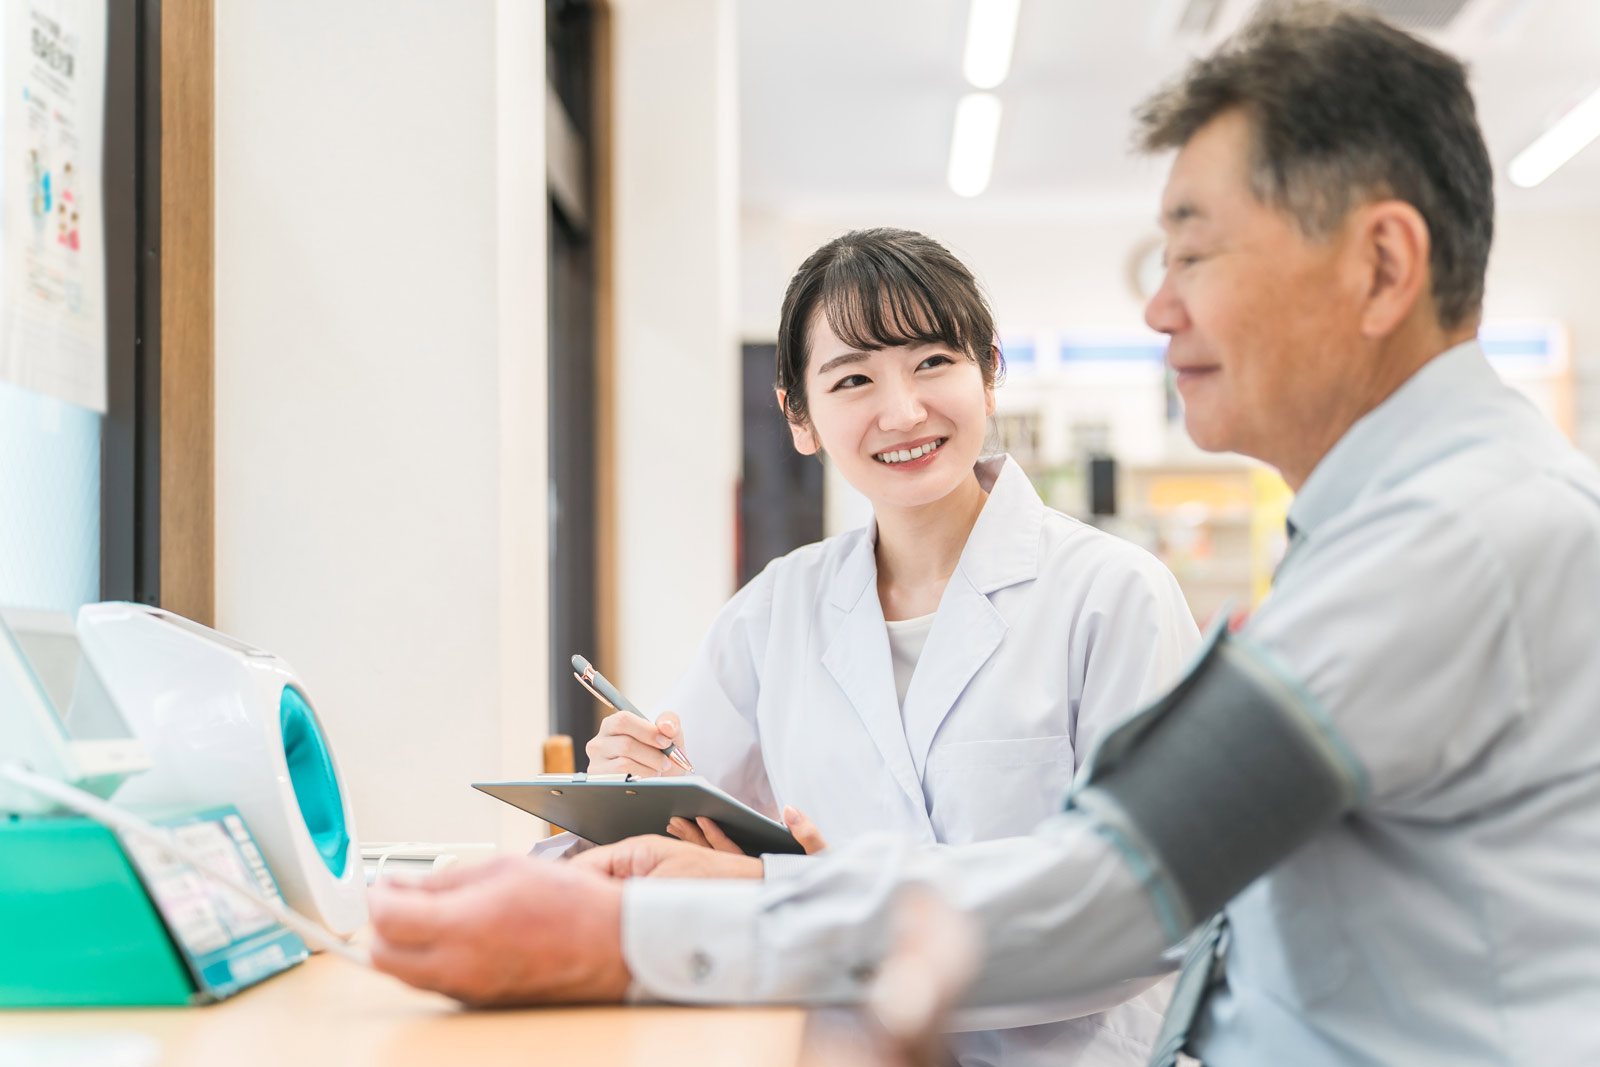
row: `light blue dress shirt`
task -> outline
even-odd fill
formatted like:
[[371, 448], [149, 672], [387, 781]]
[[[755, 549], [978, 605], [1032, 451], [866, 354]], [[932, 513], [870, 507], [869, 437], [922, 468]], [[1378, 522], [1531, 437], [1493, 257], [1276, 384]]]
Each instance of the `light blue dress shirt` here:
[[1227, 907], [1232, 936], [1224, 989], [1213, 995], [1191, 1047], [1209, 1064], [1288, 1062], [1299, 1064], [1600, 1064], [1600, 476], [1531, 405], [1500, 382], [1475, 342], [1437, 357], [1340, 440], [1308, 478], [1289, 511], [1297, 542], [1247, 631], [1303, 681], [1361, 755], [1373, 785], [1362, 809], [1291, 856]]
[[[1226, 983], [1205, 1006], [1192, 1046], [1211, 1067], [1346, 1064], [1600, 1065], [1600, 475], [1537, 411], [1499, 381], [1475, 342], [1442, 353], [1348, 432], [1317, 466], [1291, 508], [1297, 542], [1247, 634], [1298, 676], [1366, 766], [1372, 792], [1357, 811], [1295, 852], [1230, 903]], [[932, 850], [889, 838], [865, 838], [821, 856], [772, 861], [764, 883], [630, 882], [624, 898], [623, 948], [642, 994], [686, 1001], [835, 1001], [858, 997], [883, 953], [895, 896], [908, 883], [930, 884], [977, 920], [985, 937], [985, 959], [968, 1001], [1015, 1024], [1031, 1010], [1173, 965], [1148, 895], [1085, 813], [1051, 816], [1031, 836]]]

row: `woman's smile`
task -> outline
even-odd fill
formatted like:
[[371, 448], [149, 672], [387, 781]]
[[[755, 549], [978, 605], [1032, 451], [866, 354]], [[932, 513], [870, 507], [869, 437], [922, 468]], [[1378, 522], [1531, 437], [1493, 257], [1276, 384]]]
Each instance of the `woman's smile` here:
[[932, 463], [938, 450], [950, 439], [946, 436], [926, 438], [896, 445], [888, 449], [873, 454], [873, 458], [882, 465], [891, 466], [901, 470], [921, 470]]

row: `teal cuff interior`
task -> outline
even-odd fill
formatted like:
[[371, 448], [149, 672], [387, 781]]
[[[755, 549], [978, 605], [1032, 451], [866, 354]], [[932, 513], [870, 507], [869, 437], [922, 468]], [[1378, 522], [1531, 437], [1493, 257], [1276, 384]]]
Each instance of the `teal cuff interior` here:
[[294, 793], [312, 841], [330, 872], [336, 877], [343, 877], [350, 841], [345, 821], [340, 788], [322, 731], [313, 711], [302, 694], [292, 687], [286, 686], [281, 696], [280, 713], [285, 756]]

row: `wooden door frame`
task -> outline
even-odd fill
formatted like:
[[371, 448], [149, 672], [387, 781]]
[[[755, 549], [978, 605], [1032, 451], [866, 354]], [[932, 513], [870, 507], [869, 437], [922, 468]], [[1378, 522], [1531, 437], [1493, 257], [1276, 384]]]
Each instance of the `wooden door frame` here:
[[622, 662], [618, 622], [618, 511], [616, 471], [615, 380], [614, 217], [613, 172], [615, 152], [612, 29], [613, 14], [609, 0], [595, 0], [592, 28], [591, 205], [591, 245], [593, 252], [595, 329], [594, 342], [596, 412], [595, 429], [596, 642], [599, 662], [612, 664], [614, 672]]
[[133, 406], [131, 425], [115, 419], [105, 447], [134, 450], [131, 465], [125, 454], [115, 460], [116, 479], [132, 478], [132, 486], [115, 485], [118, 512], [132, 508], [134, 521], [131, 583], [121, 567], [107, 578], [117, 582], [115, 594], [158, 605], [206, 625], [215, 622], [214, 497], [214, 0], [136, 0], [138, 73], [136, 176], [137, 187], [136, 358], [119, 387]]

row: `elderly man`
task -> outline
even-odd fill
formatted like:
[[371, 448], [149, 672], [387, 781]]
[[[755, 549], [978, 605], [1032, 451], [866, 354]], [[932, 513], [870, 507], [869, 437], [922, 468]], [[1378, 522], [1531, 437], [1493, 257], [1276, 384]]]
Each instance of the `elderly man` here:
[[1178, 150], [1162, 200], [1168, 275], [1145, 314], [1166, 335], [1190, 434], [1205, 449], [1238, 451], [1275, 465], [1294, 488], [1290, 549], [1268, 600], [1237, 636], [1218, 635], [1189, 679], [1103, 740], [1063, 811], [1027, 837], [941, 850], [871, 839], [813, 857], [746, 858], [645, 838], [561, 864], [511, 860], [422, 889], [374, 891], [375, 959], [399, 977], [477, 1002], [620, 998], [627, 990], [678, 1001], [829, 1001], [855, 998], [884, 950], [887, 911], [901, 886], [928, 883], [977, 920], [986, 943], [970, 1006], [1026, 1005], [1094, 994], [1163, 970], [1188, 953], [1157, 1063], [1185, 1047], [1209, 1064], [1600, 1064], [1600, 641], [1600, 473], [1494, 375], [1475, 339], [1492, 227], [1492, 174], [1461, 64], [1372, 17], [1321, 6], [1275, 7], [1141, 110], [1144, 147]]

